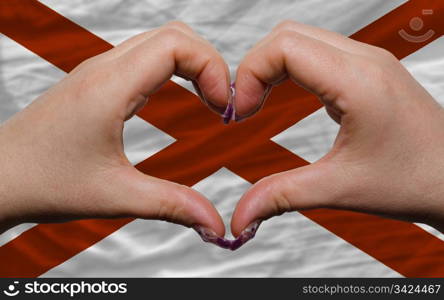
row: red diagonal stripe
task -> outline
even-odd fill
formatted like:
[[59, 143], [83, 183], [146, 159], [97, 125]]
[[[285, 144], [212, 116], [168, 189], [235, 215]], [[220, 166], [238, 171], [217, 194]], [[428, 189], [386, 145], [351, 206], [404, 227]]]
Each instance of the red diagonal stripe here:
[[[9, 243], [0, 249], [0, 255], [9, 257], [12, 261], [2, 273], [7, 274], [4, 276], [36, 276], [70, 257], [78, 251], [79, 252], [129, 221], [128, 219], [123, 221], [85, 221], [54, 225], [40, 225], [23, 234], [20, 238]], [[397, 29], [401, 27], [400, 24], [407, 25], [408, 20], [412, 17], [417, 15], [420, 10], [418, 5], [419, 1], [411, 1], [387, 16], [376, 22], [369, 27], [368, 32], [364, 30], [353, 37], [363, 41], [376, 43], [383, 40], [382, 46], [384, 46], [396, 54], [401, 58], [407, 54], [415, 51], [424, 45], [412, 44], [406, 44], [405, 41], [399, 39], [392, 29]], [[214, 162], [214, 159], [209, 160], [208, 164], [201, 170], [197, 169], [190, 173], [181, 174], [177, 175], [177, 167], [166, 165], [162, 163], [162, 157], [181, 157], [182, 151], [192, 149], [193, 145], [188, 145], [184, 143], [177, 143], [137, 166], [145, 172], [156, 173], [160, 177], [186, 182], [186, 184], [191, 185], [208, 175], [212, 168], [216, 168], [218, 164]], [[406, 264], [401, 264], [402, 273], [408, 276], [437, 276], [444, 273], [442, 267], [430, 271], [423, 268], [427, 265], [436, 260], [429, 254], [438, 253], [442, 253], [442, 247], [431, 243], [432, 247], [427, 247], [422, 256], [420, 256], [403, 251], [403, 249], [397, 246], [398, 253], [405, 253], [407, 257], [411, 257], [413, 261], [408, 268], [402, 266]], [[32, 14], [32, 9], [37, 9], [41, 12], [52, 13], [54, 17], [52, 22], [64, 22], [64, 26], [59, 27], [68, 30], [70, 26], [76, 27], [76, 36], [86, 43], [90, 34], [73, 23], [68, 21], [37, 2], [31, 1], [19, 1], [27, 6], [23, 10]], [[346, 223], [342, 226], [338, 225], [329, 227], [332, 223], [331, 219], [322, 218], [323, 212], [314, 212], [312, 218], [321, 220], [321, 224], [336, 233], [341, 233], [339, 229], [349, 228], [353, 225], [359, 224], [359, 222], [354, 222], [353, 217], [357, 215], [345, 211]], [[155, 99], [161, 99], [170, 96], [185, 98], [182, 103], [192, 103], [192, 97], [182, 89], [170, 83]], [[276, 133], [286, 128], [309, 113], [320, 107], [319, 103], [315, 102], [311, 100], [306, 106], [307, 110], [304, 114], [298, 115], [292, 120], [287, 120], [274, 129]], [[25, 261], [19, 263], [19, 255], [18, 250], [23, 249], [30, 245], [34, 241], [36, 248], [41, 247], [42, 250], [48, 251], [47, 255], [40, 253], [28, 260], [29, 255], [26, 251]], [[65, 239], [60, 238], [58, 234], [62, 233], [73, 232], [74, 229], [90, 225], [89, 232], [96, 232], [87, 236], [85, 239], [79, 240], [72, 236]], [[45, 234], [55, 234], [53, 238], [60, 242], [56, 245], [46, 245], [42, 242], [37, 241], [33, 240], [34, 233]], [[290, 169], [295, 160], [298, 162], [293, 166], [299, 166], [306, 163], [292, 154], [291, 157], [284, 161], [277, 160], [277, 162], [271, 161], [271, 165], [280, 165]], [[4, 26], [6, 22], [0, 21], [1, 31], [20, 42], [27, 37]], [[347, 235], [345, 231], [345, 238], [356, 245], [369, 238], [358, 234]], [[51, 61], [57, 61], [56, 57], [44, 47], [36, 47], [36, 52], [43, 57], [50, 55]], [[365, 251], [381, 260], [381, 254], [374, 250], [376, 244], [367, 243], [363, 247], [369, 247]], [[288, 96], [296, 91], [289, 84], [280, 89], [281, 93]], [[417, 245], [416, 235], [413, 235], [415, 243], [402, 231], [404, 234], [398, 235], [401, 241], [411, 243]], [[183, 114], [183, 110], [179, 109], [174, 112], [169, 111], [169, 114], [176, 120]], [[171, 171], [175, 175], [174, 178], [168, 178], [168, 175], [164, 176], [162, 171], [158, 171], [164, 167]], [[382, 34], [375, 34], [375, 30], [383, 27], [390, 28], [391, 32], [386, 32]], [[141, 115], [151, 122], [156, 124], [156, 120], [145, 110], [146, 113]], [[438, 8], [442, 9], [435, 1], [431, 1], [427, 8], [435, 8], [435, 15]], [[414, 225], [402, 223], [409, 227], [407, 232], [414, 233], [418, 230]], [[430, 243], [437, 240], [432, 236], [425, 235], [421, 241], [425, 240]], [[443, 24], [434, 17], [433, 28], [441, 28]], [[71, 69], [76, 64], [70, 63], [61, 63], [64, 69]], [[335, 217], [340, 216], [341, 212], [330, 212], [324, 215], [331, 217]], [[168, 127], [171, 122], [164, 121], [162, 126], [158, 126], [167, 132]], [[45, 31], [39, 34], [50, 41], [54, 33], [47, 35]], [[70, 45], [67, 41], [68, 47], [63, 48], [67, 51], [72, 51], [77, 45]], [[397, 222], [389, 221], [394, 229], [398, 228]], [[92, 39], [94, 45], [101, 40], [94, 36]], [[2, 9], [1, 17], [14, 15], [14, 13], [4, 14]], [[66, 249], [59, 245], [66, 245], [67, 243], [71, 245], [70, 249]], [[27, 47], [32, 50], [33, 44], [26, 43]], [[178, 130], [173, 127], [170, 130], [179, 134]], [[150, 103], [150, 112], [156, 111]], [[371, 230], [370, 234], [373, 238], [375, 232]], [[217, 160], [226, 161], [227, 157], [223, 159], [220, 158]], [[388, 261], [389, 265], [395, 265], [395, 271], [397, 264], [392, 264]], [[35, 28], [28, 28], [35, 33]], [[17, 2], [17, 0], [7, 2], [12, 3]], [[423, 5], [428, 1], [421, 1]], [[273, 101], [273, 108], [277, 102]], [[391, 259], [383, 256], [382, 259]], [[15, 8], [11, 5], [8, 9]], [[191, 109], [195, 110], [195, 104]], [[180, 149], [174, 148], [180, 145]], [[350, 230], [356, 234], [357, 231]], [[372, 42], [372, 37], [376, 37]], [[425, 257], [425, 262], [421, 259]], [[387, 261], [382, 260], [382, 262], [387, 263]], [[439, 37], [442, 33], [443, 32], [439, 32]], [[267, 108], [272, 106], [268, 104]], [[17, 34], [16, 38], [13, 34]], [[252, 178], [253, 181], [257, 180]], [[254, 155], [252, 157], [258, 157]]]
[[112, 48], [113, 46], [83, 28], [61, 16], [39, 2], [31, 0], [2, 0], [0, 3], [0, 24], [1, 32], [20, 43], [22, 45], [64, 71], [68, 72], [84, 60], [108, 50]]

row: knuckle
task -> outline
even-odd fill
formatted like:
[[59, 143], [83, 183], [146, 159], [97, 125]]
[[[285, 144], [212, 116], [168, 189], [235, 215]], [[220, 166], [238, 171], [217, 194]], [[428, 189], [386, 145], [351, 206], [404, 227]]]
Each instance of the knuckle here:
[[168, 26], [169, 27], [164, 27], [158, 32], [158, 36], [163, 42], [166, 46], [173, 48], [185, 38], [185, 34], [180, 30], [174, 27]]
[[169, 38], [167, 37], [175, 38], [179, 38], [183, 36], [184, 34], [182, 31], [177, 28], [173, 26], [167, 26], [169, 27], [165, 27], [161, 30], [161, 34], [166, 37]]
[[378, 47], [374, 47], [373, 51], [375, 60], [375, 63], [379, 64], [381, 67], [386, 68], [389, 70], [398, 70], [401, 65], [398, 59], [394, 54], [387, 50], [383, 48]]
[[190, 26], [183, 22], [178, 20], [176, 20], [168, 22], [165, 26], [168, 27], [176, 28], [192, 32], [192, 28]]
[[359, 57], [354, 61], [354, 65], [356, 66], [360, 73], [365, 75], [369, 79], [374, 82], [378, 84], [385, 82], [389, 79], [390, 75], [390, 70], [382, 64], [379, 60], [370, 58], [365, 58]]
[[[365, 88], [376, 92], [376, 91], [385, 95], [392, 95], [396, 94], [396, 85], [393, 79], [399, 77], [400, 73], [398, 72], [399, 68], [395, 63], [389, 62], [381, 62], [380, 60], [367, 58], [365, 59], [359, 59], [356, 63], [358, 72], [363, 76], [366, 80], [362, 82]], [[380, 97], [373, 97], [372, 103], [378, 103], [383, 99]], [[356, 103], [368, 105], [365, 101], [357, 100]], [[383, 104], [387, 106], [387, 103]]]
[[84, 99], [85, 101], [89, 101], [90, 97], [97, 94], [100, 89], [97, 89], [97, 87], [101, 87], [106, 85], [111, 79], [113, 73], [111, 68], [110, 72], [109, 66], [102, 66], [99, 68], [96, 67], [92, 68], [88, 67], [73, 75], [72, 79], [75, 84], [75, 97], [80, 100]]
[[376, 54], [378, 58], [382, 59], [383, 61], [390, 62], [398, 62], [398, 59], [389, 51], [383, 48], [377, 47], [375, 47], [375, 54]]
[[287, 30], [293, 28], [296, 23], [295, 21], [288, 19], [286, 20], [285, 20], [276, 25], [273, 29], [273, 31]]
[[375, 79], [375, 80], [379, 86], [386, 83], [390, 82], [392, 78], [391, 70], [383, 65], [382, 65], [378, 63], [371, 62], [367, 67], [367, 73], [369, 77]]
[[98, 56], [94, 56], [86, 59], [76, 66], [70, 73], [75, 73], [79, 71], [82, 71], [88, 69], [93, 65], [95, 65], [98, 61]]
[[288, 50], [293, 48], [296, 44], [298, 40], [298, 36], [295, 32], [288, 30], [283, 30], [278, 33], [276, 37], [276, 41], [278, 45], [284, 52]]

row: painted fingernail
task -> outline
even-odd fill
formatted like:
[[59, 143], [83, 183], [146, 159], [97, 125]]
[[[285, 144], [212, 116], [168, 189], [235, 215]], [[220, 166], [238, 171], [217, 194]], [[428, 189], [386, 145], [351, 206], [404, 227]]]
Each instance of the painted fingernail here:
[[228, 104], [226, 108], [224, 113], [222, 115], [223, 120], [224, 124], [228, 124], [230, 121], [235, 119], [235, 109], [234, 105], [235, 87], [235, 82], [231, 83], [230, 88], [231, 93], [229, 99]]
[[234, 111], [234, 107], [232, 103], [229, 103], [225, 111], [222, 116], [224, 124], [228, 124], [233, 117]]
[[217, 236], [217, 234], [212, 230], [206, 227], [200, 225], [196, 225], [192, 227], [199, 235], [202, 239], [203, 241], [212, 243], [218, 245], [217, 241], [222, 238]]
[[200, 225], [193, 226], [193, 229], [199, 234], [203, 241], [214, 244], [220, 247], [225, 249], [229, 249], [233, 251], [239, 248], [254, 237], [261, 222], [262, 221], [255, 221], [248, 225], [235, 240], [229, 240], [218, 236], [215, 232], [210, 229]]
[[232, 244], [232, 241], [228, 240], [224, 238], [221, 238], [219, 237], [216, 242], [216, 246], [217, 245], [222, 248], [226, 249], [230, 249]]
[[261, 98], [257, 107], [251, 112], [246, 115], [242, 116], [235, 115], [233, 119], [234, 119], [235, 122], [239, 122], [245, 119], [250, 117], [259, 111], [263, 106], [271, 91], [273, 87], [272, 85], [267, 85], [266, 89], [265, 89], [264, 93]]
[[250, 240], [254, 237], [261, 223], [262, 222], [258, 220], [258, 221], [253, 222], [247, 226], [233, 243], [232, 246], [232, 250], [235, 250]]
[[229, 249], [233, 251], [237, 250], [239, 248], [243, 245], [243, 242], [239, 239], [238, 238], [232, 241], [231, 242], [230, 248]]

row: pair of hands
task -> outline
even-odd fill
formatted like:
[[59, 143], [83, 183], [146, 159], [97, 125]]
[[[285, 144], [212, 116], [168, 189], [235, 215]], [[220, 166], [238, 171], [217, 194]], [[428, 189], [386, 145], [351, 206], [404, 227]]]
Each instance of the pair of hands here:
[[[0, 127], [0, 232], [22, 222], [53, 222], [85, 218], [133, 217], [165, 220], [197, 229], [210, 241], [225, 234], [223, 221], [211, 202], [190, 188], [143, 174], [134, 168], [124, 154], [122, 136], [124, 121], [129, 119], [146, 103], [147, 97], [156, 91], [174, 74], [192, 80], [200, 96], [211, 110], [222, 114], [230, 99], [230, 77], [228, 68], [219, 52], [182, 22], [172, 22], [158, 29], [137, 35], [109, 51], [83, 62], [60, 82]], [[444, 113], [440, 105], [414, 80], [393, 55], [382, 49], [358, 42], [338, 34], [298, 23], [287, 21], [277, 26], [245, 56], [237, 71], [234, 102], [237, 122], [259, 111], [271, 87], [288, 78], [317, 95], [329, 114], [341, 127], [333, 148], [327, 155], [314, 164], [267, 177], [258, 182], [242, 196], [230, 221], [232, 233], [237, 238], [247, 228], [246, 242], [254, 233], [258, 221], [290, 211], [324, 207], [358, 211], [429, 224], [442, 231], [444, 226]]]

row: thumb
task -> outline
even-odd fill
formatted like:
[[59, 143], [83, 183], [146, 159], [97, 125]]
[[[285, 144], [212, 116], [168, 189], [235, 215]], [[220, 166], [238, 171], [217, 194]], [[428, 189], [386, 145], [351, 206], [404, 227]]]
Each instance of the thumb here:
[[259, 221], [268, 219], [274, 216], [280, 215], [286, 212], [332, 206], [341, 196], [343, 191], [345, 190], [343, 176], [341, 176], [334, 170], [334, 166], [328, 162], [320, 161], [311, 165], [276, 174], [263, 178], [250, 188], [242, 197], [238, 203], [232, 217], [231, 224], [231, 230], [234, 236], [238, 236], [248, 225], [255, 221]]
[[186, 186], [146, 175], [133, 168], [130, 168], [115, 177], [113, 187], [107, 187], [112, 203], [118, 207], [118, 214], [121, 215], [145, 219], [162, 220], [190, 227], [195, 225], [199, 225], [207, 228], [213, 231], [220, 236], [224, 236], [225, 232], [225, 227], [221, 217], [211, 202], [198, 192]]

